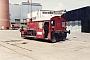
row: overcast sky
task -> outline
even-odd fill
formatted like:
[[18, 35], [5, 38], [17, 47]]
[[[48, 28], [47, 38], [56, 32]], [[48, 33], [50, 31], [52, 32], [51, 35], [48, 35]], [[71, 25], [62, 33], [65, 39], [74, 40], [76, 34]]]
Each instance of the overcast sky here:
[[[66, 9], [67, 10], [71, 10], [85, 6], [90, 6], [90, 0], [31, 0], [34, 2], [38, 2], [42, 4], [42, 8], [44, 9], [48, 9], [53, 10], [51, 9], [57, 10]], [[22, 1], [28, 1], [26, 0], [10, 0], [10, 3], [20, 3]]]

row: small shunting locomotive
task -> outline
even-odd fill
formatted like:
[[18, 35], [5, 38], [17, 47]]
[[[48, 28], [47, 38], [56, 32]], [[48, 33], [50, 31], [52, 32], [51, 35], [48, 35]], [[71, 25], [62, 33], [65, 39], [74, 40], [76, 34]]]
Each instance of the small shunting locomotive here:
[[66, 25], [66, 19], [62, 18], [64, 17], [58, 16], [54, 16], [52, 17], [51, 17], [47, 19], [45, 18], [41, 19], [33, 20], [29, 22], [27, 22], [27, 29], [25, 30], [24, 31], [23, 26], [20, 31], [21, 33], [21, 37], [25, 37], [23, 38], [28, 37], [33, 37], [41, 39], [46, 39], [52, 41], [50, 42], [55, 42], [66, 39], [67, 35], [68, 32], [70, 35], [70, 30], [68, 31], [65, 29], [67, 28]]

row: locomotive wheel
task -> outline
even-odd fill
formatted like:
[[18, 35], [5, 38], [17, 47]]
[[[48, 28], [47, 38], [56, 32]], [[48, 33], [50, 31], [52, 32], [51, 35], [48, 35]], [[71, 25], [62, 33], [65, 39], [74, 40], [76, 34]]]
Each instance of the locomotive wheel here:
[[53, 31], [52, 35], [51, 40], [52, 43], [56, 43], [57, 41], [56, 36], [55, 38], [55, 33]]
[[65, 38], [64, 39], [68, 38], [67, 37], [67, 33], [65, 33]]
[[56, 43], [57, 41], [55, 37], [52, 37], [54, 38], [50, 41], [53, 43]]
[[67, 33], [63, 33], [62, 37], [62, 41], [65, 41], [67, 36]]

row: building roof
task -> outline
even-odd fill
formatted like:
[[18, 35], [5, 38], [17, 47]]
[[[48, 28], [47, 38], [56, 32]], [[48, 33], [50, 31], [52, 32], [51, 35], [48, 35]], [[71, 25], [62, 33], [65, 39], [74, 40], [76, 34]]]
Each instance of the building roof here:
[[21, 5], [31, 5], [32, 3], [32, 6], [43, 6], [39, 3], [33, 3], [25, 2], [21, 2]]
[[65, 10], [39, 10], [42, 11], [54, 11], [59, 12], [63, 12]]
[[34, 20], [31, 21], [47, 21], [51, 19], [53, 17], [58, 16], [60, 15], [52, 15], [54, 16], [50, 16], [39, 18], [38, 18]]

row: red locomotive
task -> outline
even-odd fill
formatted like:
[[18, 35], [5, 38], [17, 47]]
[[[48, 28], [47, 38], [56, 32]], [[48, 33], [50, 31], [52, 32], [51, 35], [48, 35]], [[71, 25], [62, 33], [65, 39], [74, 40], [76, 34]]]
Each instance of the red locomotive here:
[[36, 20], [30, 21], [32, 22], [27, 22], [27, 30], [25, 30], [24, 31], [23, 26], [20, 31], [21, 31], [21, 37], [33, 37], [42, 39], [46, 39], [52, 41], [52, 42], [56, 42], [62, 39], [62, 40], [65, 39], [66, 39], [67, 35], [68, 32], [70, 34], [70, 30], [68, 31], [66, 29], [66, 20], [60, 16], [55, 16], [53, 17], [52, 17], [48, 19], [45, 19], [41, 20], [43, 19]]

